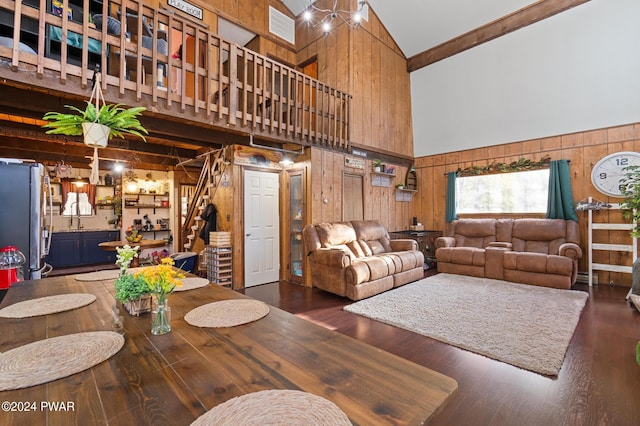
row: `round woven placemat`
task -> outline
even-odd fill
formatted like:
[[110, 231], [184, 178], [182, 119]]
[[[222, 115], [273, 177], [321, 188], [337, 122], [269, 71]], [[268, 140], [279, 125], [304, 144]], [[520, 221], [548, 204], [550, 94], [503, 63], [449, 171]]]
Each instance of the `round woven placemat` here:
[[184, 291], [191, 290], [204, 287], [210, 284], [209, 283], [208, 279], [199, 277], [187, 277], [180, 280], [182, 282], [182, 286], [176, 287], [174, 291]]
[[99, 331], [95, 332], [78, 333], [40, 340], [8, 351], [0, 354], [0, 391], [20, 389], [45, 383], [78, 373], [94, 366], [111, 357], [121, 349], [124, 343], [124, 337], [117, 333], [109, 331]]
[[105, 270], [75, 275], [75, 280], [80, 281], [99, 281], [113, 279], [117, 279], [120, 274], [120, 269], [115, 269], [113, 270]]
[[322, 426], [326, 425], [339, 426], [352, 424], [345, 413], [332, 402], [320, 397], [306, 392], [291, 390], [267, 390], [248, 394], [231, 399], [215, 407], [195, 420], [192, 425], [196, 426], [213, 425], [219, 426], [224, 425], [289, 425]]
[[187, 313], [184, 318], [186, 322], [194, 326], [201, 327], [212, 327], [216, 328], [237, 326], [261, 319], [269, 313], [269, 306], [260, 301], [249, 299], [230, 299], [207, 304], [194, 309]]
[[24, 318], [61, 312], [78, 308], [90, 304], [96, 300], [96, 295], [85, 293], [72, 293], [70, 294], [65, 294], [49, 296], [18, 302], [8, 306], [0, 310], [0, 317], [7, 318]]

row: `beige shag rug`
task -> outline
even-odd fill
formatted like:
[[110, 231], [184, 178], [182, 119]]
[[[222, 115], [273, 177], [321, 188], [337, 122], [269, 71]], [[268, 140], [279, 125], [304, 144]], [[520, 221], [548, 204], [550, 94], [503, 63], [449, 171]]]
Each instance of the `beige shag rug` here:
[[174, 291], [186, 291], [204, 287], [210, 284], [209, 283], [208, 279], [199, 277], [187, 277], [181, 279], [182, 286], [174, 288]]
[[210, 425], [223, 426], [243, 426], [247, 425], [264, 426], [274, 425], [339, 426], [352, 424], [345, 413], [334, 403], [318, 396], [301, 391], [289, 390], [266, 390], [248, 394], [231, 399], [215, 407], [195, 420], [191, 425], [196, 426], [206, 426]]
[[72, 293], [70, 294], [65, 294], [42, 297], [15, 303], [0, 310], [0, 317], [7, 318], [24, 318], [51, 314], [71, 310], [90, 304], [96, 300], [96, 295], [85, 293]]
[[545, 375], [557, 375], [563, 363], [566, 351], [588, 297], [587, 292], [555, 289], [451, 274], [439, 274], [372, 297], [344, 307], [344, 310], [406, 329], [479, 354]]
[[0, 355], [0, 391], [20, 389], [49, 382], [83, 371], [96, 365], [109, 358], [119, 351], [124, 344], [124, 337], [118, 333], [107, 331], [79, 333], [45, 339], [12, 349]]
[[214, 328], [231, 327], [248, 323], [261, 319], [269, 313], [269, 306], [263, 302], [251, 299], [230, 299], [207, 304], [194, 309], [187, 313], [184, 318], [186, 322], [194, 326], [201, 327], [210, 327]]

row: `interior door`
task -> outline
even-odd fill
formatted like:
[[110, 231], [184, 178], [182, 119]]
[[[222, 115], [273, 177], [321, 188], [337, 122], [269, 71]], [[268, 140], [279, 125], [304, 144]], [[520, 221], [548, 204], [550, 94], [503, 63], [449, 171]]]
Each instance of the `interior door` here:
[[244, 265], [245, 287], [253, 286], [279, 280], [279, 182], [277, 173], [264, 172], [249, 170], [244, 171], [244, 207], [245, 253]]

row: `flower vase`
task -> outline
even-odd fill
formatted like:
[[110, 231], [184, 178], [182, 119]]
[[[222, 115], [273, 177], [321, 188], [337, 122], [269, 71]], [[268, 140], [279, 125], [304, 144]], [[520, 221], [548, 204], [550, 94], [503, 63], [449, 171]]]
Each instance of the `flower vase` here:
[[171, 317], [171, 311], [168, 305], [166, 295], [158, 295], [152, 312], [152, 324], [151, 333], [154, 335], [160, 335], [165, 334], [171, 331], [171, 327], [170, 323]]

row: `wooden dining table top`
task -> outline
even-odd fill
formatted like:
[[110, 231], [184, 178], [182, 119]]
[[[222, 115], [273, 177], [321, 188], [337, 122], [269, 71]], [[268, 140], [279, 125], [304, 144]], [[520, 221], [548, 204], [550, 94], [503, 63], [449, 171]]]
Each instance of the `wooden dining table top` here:
[[[185, 314], [197, 307], [215, 301], [248, 297], [227, 288], [210, 284], [206, 287], [171, 294], [168, 298], [172, 313], [172, 331], [164, 335], [151, 335], [151, 315], [129, 316], [118, 302], [116, 311], [122, 318], [125, 343], [121, 350], [105, 361], [85, 371], [47, 383], [23, 389], [0, 392], [0, 400], [12, 402], [35, 402], [38, 409], [6, 411], [0, 413], [3, 424], [188, 424], [217, 405], [237, 396], [268, 389], [287, 389], [305, 391], [328, 399], [344, 411], [353, 423], [362, 425], [393, 424], [413, 425], [422, 424], [434, 416], [457, 391], [457, 383], [453, 379], [357, 340], [320, 326], [272, 306], [267, 316], [251, 323], [227, 328], [200, 328], [189, 325], [184, 319]], [[0, 307], [39, 297], [70, 293], [90, 293], [96, 295], [96, 301], [86, 306], [64, 312], [21, 319], [0, 318], [0, 353], [45, 338], [88, 331], [113, 330], [114, 281], [77, 281], [70, 275], [16, 283], [11, 286]], [[40, 409], [42, 401], [72, 402], [72, 410]]]

